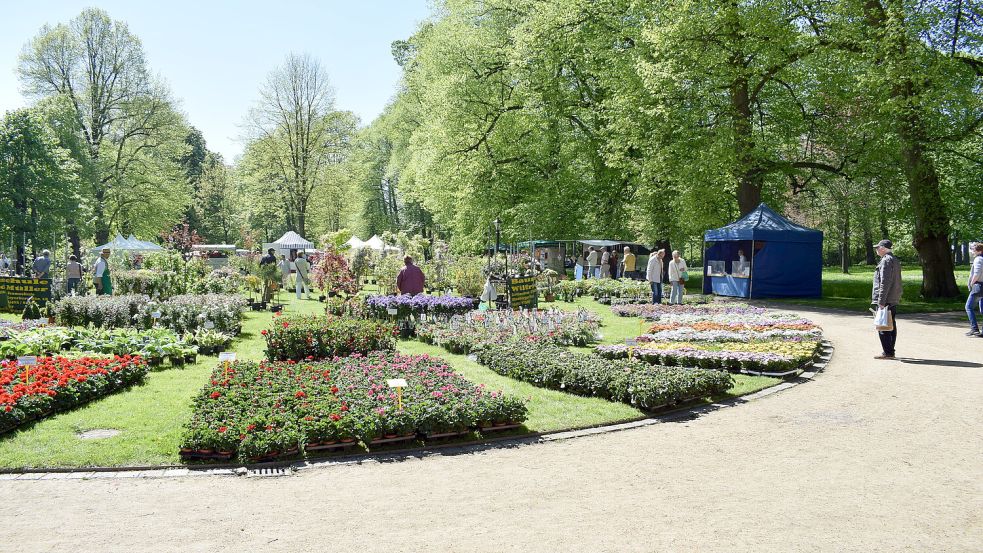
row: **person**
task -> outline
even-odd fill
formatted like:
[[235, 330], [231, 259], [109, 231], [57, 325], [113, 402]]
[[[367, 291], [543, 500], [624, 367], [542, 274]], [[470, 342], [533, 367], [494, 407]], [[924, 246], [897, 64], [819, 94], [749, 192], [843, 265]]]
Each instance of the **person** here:
[[581, 252], [575, 263], [574, 268], [574, 276], [575, 280], [582, 280], [585, 276], [585, 268], [587, 262], [583, 252]]
[[599, 255], [596, 249], [592, 245], [589, 249], [589, 252], [587, 256], [587, 278], [595, 278], [596, 276], [595, 272], [598, 266], [598, 257]]
[[671, 286], [670, 300], [669, 304], [674, 304], [681, 305], [683, 302], [685, 279], [684, 275], [688, 270], [685, 260], [681, 258], [678, 250], [672, 251], [672, 260], [669, 264], [669, 278]]
[[894, 359], [897, 334], [896, 308], [901, 298], [902, 290], [901, 262], [892, 254], [893, 244], [891, 240], [883, 239], [877, 245], [876, 250], [881, 259], [874, 273], [872, 293], [872, 305], [880, 309], [888, 309], [893, 323], [891, 331], [878, 331], [883, 353], [874, 359]]
[[278, 267], [281, 272], [281, 280], [282, 288], [287, 289], [289, 286], [289, 278], [291, 274], [291, 266], [285, 255], [281, 254], [279, 258]]
[[646, 272], [646, 279], [650, 284], [653, 297], [652, 303], [657, 304], [661, 303], [662, 295], [663, 261], [665, 250], [661, 249], [649, 256]]
[[41, 257], [35, 259], [32, 265], [32, 269], [36, 278], [45, 279], [50, 278], [50, 269], [51, 265], [50, 250], [44, 249]]
[[407, 255], [404, 259], [404, 268], [401, 269], [396, 280], [396, 286], [398, 294], [404, 294], [415, 295], [423, 293], [425, 285], [425, 276], [421, 269], [413, 264], [413, 258]]
[[108, 262], [111, 252], [110, 248], [103, 248], [100, 255], [93, 267], [93, 282], [95, 286], [97, 295], [112, 295], [112, 282]]
[[983, 242], [972, 244], [970, 248], [975, 256], [968, 282], [969, 295], [965, 307], [970, 323], [970, 330], [966, 336], [974, 336], [983, 337], [979, 329], [976, 311], [983, 315]]
[[622, 278], [635, 279], [636, 263], [636, 256], [631, 251], [629, 246], [625, 246], [622, 261], [622, 265], [621, 274]]
[[268, 264], [273, 264], [278, 263], [275, 254], [275, 248], [269, 248], [266, 255], [262, 257], [259, 264], [262, 266]]
[[610, 274], [610, 247], [605, 246], [601, 255], [600, 264], [600, 271], [599, 278], [607, 278]]
[[293, 263], [297, 274], [295, 278], [295, 287], [297, 299], [302, 299], [302, 293], [306, 293], [306, 298], [311, 299], [311, 292], [309, 276], [310, 265], [303, 251], [297, 253], [297, 256]]
[[81, 282], [83, 269], [82, 266], [75, 255], [70, 255], [66, 268], [67, 289], [68, 295], [75, 295], [79, 290], [79, 286]]
[[618, 270], [620, 265], [617, 253], [616, 251], [612, 251], [610, 255], [609, 262], [609, 274], [612, 279], [618, 279]]
[[0, 253], [0, 272], [6, 271], [10, 269], [11, 265], [10, 259], [6, 255], [5, 253]]
[[743, 249], [739, 249], [738, 252], [738, 261], [742, 264], [746, 262], [746, 258]]

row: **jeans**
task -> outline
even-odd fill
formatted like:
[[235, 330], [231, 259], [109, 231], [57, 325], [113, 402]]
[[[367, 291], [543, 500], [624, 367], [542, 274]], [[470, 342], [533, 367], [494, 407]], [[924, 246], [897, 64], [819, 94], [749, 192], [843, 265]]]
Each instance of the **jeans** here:
[[77, 292], [79, 286], [81, 282], [81, 278], [67, 278], [67, 290], [68, 294], [72, 294], [73, 292]]
[[670, 304], [683, 304], [684, 286], [678, 282], [673, 281], [671, 284]]
[[652, 304], [660, 304], [662, 299], [662, 286], [661, 282], [650, 282], [650, 286], [652, 291]]
[[971, 330], [979, 330], [976, 314], [976, 310], [983, 314], [983, 283], [976, 283], [972, 288], [967, 300], [965, 307], [969, 319]]
[[890, 311], [892, 319], [894, 323], [892, 331], [878, 331], [879, 338], [882, 346], [883, 355], [895, 356], [895, 347], [897, 335], [897, 330], [896, 305], [887, 306]]

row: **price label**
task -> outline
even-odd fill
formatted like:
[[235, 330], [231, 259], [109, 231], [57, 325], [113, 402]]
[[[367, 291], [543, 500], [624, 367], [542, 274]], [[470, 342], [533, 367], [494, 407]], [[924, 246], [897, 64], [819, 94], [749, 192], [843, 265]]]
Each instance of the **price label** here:
[[219, 352], [219, 362], [227, 362], [231, 363], [236, 361], [236, 352]]
[[208, 320], [204, 322], [203, 327], [206, 329], [210, 330], [214, 328], [215, 326], [214, 322]]
[[19, 356], [17, 360], [20, 366], [37, 366], [37, 360], [36, 356]]
[[387, 383], [390, 388], [400, 388], [408, 386], [406, 379], [387, 379]]
[[151, 317], [155, 319], [159, 319], [163, 316], [162, 315], [160, 311], [155, 311], [151, 313]]
[[635, 347], [637, 347], [637, 339], [633, 338], [626, 338], [625, 341], [625, 345], [630, 348]]
[[388, 307], [387, 312], [389, 315], [395, 315], [398, 313], [398, 309], [396, 308], [389, 308]]

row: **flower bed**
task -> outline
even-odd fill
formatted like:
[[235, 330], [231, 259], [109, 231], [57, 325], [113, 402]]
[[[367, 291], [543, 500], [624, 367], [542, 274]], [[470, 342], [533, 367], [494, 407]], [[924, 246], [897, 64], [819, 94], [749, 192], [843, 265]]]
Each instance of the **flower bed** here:
[[673, 330], [663, 330], [642, 335], [637, 338], [641, 342], [688, 341], [693, 342], [747, 342], [772, 340], [783, 341], [819, 341], [822, 336], [821, 330], [817, 328], [806, 330], [789, 330], [779, 329], [759, 331], [753, 330], [697, 330], [687, 327], [681, 327]]
[[38, 365], [29, 368], [21, 366], [15, 361], [0, 361], [0, 434], [9, 431], [25, 423], [42, 418], [52, 413], [73, 408], [92, 400], [112, 393], [142, 380], [147, 373], [147, 366], [140, 357], [123, 356], [104, 359], [87, 358], [69, 359], [62, 357], [47, 357], [38, 359]]
[[330, 316], [283, 316], [274, 319], [272, 326], [269, 330], [262, 331], [267, 343], [267, 358], [273, 360], [311, 360], [346, 356], [354, 354], [367, 354], [373, 351], [391, 351], [395, 349], [395, 327], [388, 322]]
[[[527, 408], [522, 400], [486, 390], [452, 371], [442, 360], [424, 355], [418, 356], [375, 353], [319, 362], [240, 362], [214, 370], [210, 381], [195, 398], [192, 418], [186, 427], [182, 441], [182, 451], [186, 456], [218, 454], [252, 461], [291, 454], [306, 446], [310, 449], [359, 441], [368, 446], [379, 440], [462, 431], [497, 422], [524, 422]], [[403, 389], [401, 410], [395, 391], [387, 386], [387, 379], [404, 378], [409, 385]]]
[[[707, 350], [691, 347], [690, 348], [662, 349], [634, 348], [633, 357], [651, 363], [666, 366], [696, 367], [706, 369], [720, 369], [734, 371], [763, 372], [779, 372], [793, 370], [803, 363], [790, 355], [767, 352], [746, 352], [723, 350]], [[598, 346], [595, 350], [599, 355], [607, 359], [624, 359], [629, 357], [628, 348], [622, 344], [611, 346]]]
[[127, 328], [115, 329], [92, 329], [46, 326], [16, 333], [0, 343], [0, 358], [14, 359], [19, 356], [30, 355], [38, 356], [55, 354], [61, 352], [82, 352], [86, 354], [139, 355], [151, 366], [160, 365], [167, 358], [172, 359], [172, 365], [179, 366], [196, 359], [198, 348], [193, 344], [194, 336], [181, 337], [170, 330], [161, 328], [141, 330]]
[[573, 352], [551, 344], [534, 343], [519, 339], [500, 344], [484, 344], [476, 351], [477, 361], [502, 375], [528, 382], [536, 386], [564, 391], [580, 395], [600, 397], [633, 405], [644, 410], [652, 410], [688, 400], [712, 396], [724, 392], [733, 386], [733, 378], [726, 372], [697, 369], [685, 369], [654, 366], [641, 360], [609, 359], [594, 354]]
[[72, 296], [64, 298], [55, 304], [54, 313], [60, 325], [103, 328], [121, 328], [130, 327], [148, 329], [155, 325], [154, 313], [159, 312], [161, 316], [155, 323], [180, 333], [194, 331], [211, 322], [215, 329], [237, 335], [241, 328], [241, 319], [246, 306], [246, 300], [238, 295], [207, 294], [203, 295], [179, 295], [163, 301], [152, 301], [147, 295], [105, 296]]
[[16, 334], [25, 331], [48, 326], [47, 320], [40, 319], [34, 320], [17, 321], [17, 322], [0, 319], [0, 340], [7, 339]]
[[599, 317], [585, 310], [574, 312], [557, 310], [516, 312], [508, 310], [473, 313], [463, 316], [456, 316], [447, 321], [425, 322], [416, 327], [417, 336], [421, 341], [440, 346], [453, 353], [469, 353], [482, 343], [499, 343], [517, 336], [529, 337], [533, 340], [554, 344], [583, 346], [596, 341], [600, 324]]
[[366, 304], [372, 316], [379, 318], [393, 317], [388, 312], [389, 308], [398, 310], [395, 317], [402, 319], [412, 315], [417, 316], [424, 315], [448, 317], [453, 315], [467, 313], [475, 309], [478, 303], [476, 299], [448, 295], [438, 296], [419, 294], [412, 296], [408, 294], [402, 295], [381, 295], [371, 296], [366, 299]]
[[724, 313], [744, 316], [749, 315], [760, 315], [765, 313], [766, 309], [734, 302], [730, 303], [677, 305], [661, 304], [618, 304], [611, 307], [612, 311], [617, 315], [625, 317], [638, 317], [655, 320], [668, 315], [692, 314], [704, 316], [710, 313]]

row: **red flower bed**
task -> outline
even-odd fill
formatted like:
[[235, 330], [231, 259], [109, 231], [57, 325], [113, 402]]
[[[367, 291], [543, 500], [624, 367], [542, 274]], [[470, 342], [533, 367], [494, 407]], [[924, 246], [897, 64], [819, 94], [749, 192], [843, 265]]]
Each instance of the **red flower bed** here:
[[21, 366], [15, 361], [0, 361], [0, 434], [9, 431], [24, 423], [39, 419], [55, 412], [69, 409], [117, 391], [143, 379], [148, 369], [140, 356], [127, 356], [108, 358], [91, 358], [69, 359], [62, 357], [48, 357], [38, 358], [38, 365], [29, 367]]

